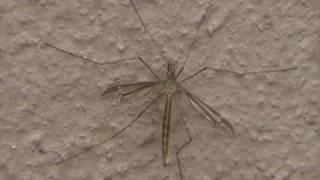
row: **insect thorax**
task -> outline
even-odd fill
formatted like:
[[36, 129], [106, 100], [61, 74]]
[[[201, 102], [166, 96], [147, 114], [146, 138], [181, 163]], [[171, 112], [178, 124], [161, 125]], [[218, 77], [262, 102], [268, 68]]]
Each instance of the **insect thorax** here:
[[176, 91], [176, 84], [177, 84], [175, 80], [176, 79], [167, 79], [165, 83], [165, 91], [169, 93], [175, 93]]
[[165, 90], [170, 93], [175, 93], [177, 84], [176, 79], [175, 68], [175, 64], [173, 63], [168, 63], [167, 74], [167, 79], [165, 83]]

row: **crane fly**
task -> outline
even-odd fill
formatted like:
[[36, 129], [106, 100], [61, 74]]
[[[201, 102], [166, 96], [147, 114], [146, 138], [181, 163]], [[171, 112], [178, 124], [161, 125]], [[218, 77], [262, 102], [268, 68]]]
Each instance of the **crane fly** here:
[[[178, 93], [182, 93], [185, 98], [187, 104], [188, 104], [196, 111], [202, 114], [204, 119], [208, 121], [217, 128], [221, 128], [228, 132], [233, 136], [235, 136], [235, 131], [230, 122], [198, 97], [186, 89], [183, 85], [183, 83], [203, 72], [208, 70], [212, 70], [218, 72], [224, 71], [222, 72], [232, 73], [240, 75], [259, 73], [282, 72], [296, 69], [296, 67], [280, 69], [261, 71], [244, 72], [242, 73], [224, 69], [205, 67], [180, 80], [179, 79], [189, 58], [190, 52], [195, 43], [202, 24], [204, 23], [209, 11], [214, 4], [214, 0], [210, 0], [197, 26], [193, 38], [183, 62], [182, 66], [178, 68], [176, 63], [169, 61], [165, 57], [161, 50], [160, 54], [167, 64], [167, 71], [165, 79], [161, 79], [142, 57], [134, 57], [108, 62], [99, 62], [63, 49], [50, 43], [46, 42], [45, 45], [59, 51], [80, 59], [84, 61], [98, 65], [105, 65], [119, 63], [129, 61], [137, 61], [143, 64], [146, 69], [152, 74], [155, 79], [154, 81], [146, 81], [131, 83], [115, 85], [108, 88], [101, 93], [103, 97], [117, 92], [122, 97], [126, 97], [144, 91], [151, 92], [157, 86], [162, 86], [163, 91], [161, 92], [154, 98], [125, 126], [118, 131], [112, 136], [94, 144], [68, 157], [54, 163], [57, 165], [75, 158], [82, 154], [91, 150], [95, 147], [99, 146], [115, 138], [130, 127], [154, 104], [161, 98], [165, 97], [164, 112], [162, 123], [162, 156], [163, 166], [167, 165], [167, 161], [170, 135], [171, 113], [173, 98]], [[191, 143], [192, 139], [190, 129], [184, 119], [182, 119], [183, 125], [186, 130], [189, 139], [177, 149], [176, 156], [179, 172], [180, 179], [183, 180], [184, 176], [183, 175], [182, 166], [180, 158], [180, 154], [184, 148], [185, 148]], [[138, 9], [133, 0], [129, 0], [141, 24], [150, 37], [153, 43], [159, 48], [160, 48], [159, 44], [157, 43], [148, 29], [141, 16]]]

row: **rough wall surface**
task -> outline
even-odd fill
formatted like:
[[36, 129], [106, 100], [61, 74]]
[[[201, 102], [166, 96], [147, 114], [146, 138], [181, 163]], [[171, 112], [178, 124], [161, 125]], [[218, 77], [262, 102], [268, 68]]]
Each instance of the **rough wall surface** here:
[[154, 44], [140, 22], [129, 0], [69, 0], [65, 1], [49, 0], [0, 0], [0, 180], [118, 180], [122, 179], [143, 180], [179, 180], [175, 151], [187, 138], [181, 118], [188, 122], [193, 139], [192, 143], [182, 152], [181, 157], [185, 179], [204, 180], [302, 180], [320, 180], [320, 0], [234, 0], [228, 1], [216, 0], [199, 32], [198, 38], [190, 52], [190, 58], [182, 75], [186, 76], [205, 66], [228, 69], [241, 72], [283, 68], [295, 66], [299, 68], [295, 71], [254, 74], [239, 76], [224, 72], [207, 71], [187, 82], [185, 86], [228, 119], [235, 127], [236, 137], [232, 138], [221, 130], [214, 129], [185, 106], [182, 98], [177, 98], [173, 108], [172, 131], [168, 166], [163, 167], [161, 157], [161, 123], [163, 116], [164, 99], [157, 102], [132, 127], [116, 138], [72, 160], [56, 165], [54, 163], [111, 136], [129, 122], [157, 93], [151, 93], [147, 98], [144, 94], [119, 102], [117, 97], [101, 98], [100, 94], [108, 85], [126, 82], [134, 82], [153, 78], [141, 63], [137, 62], [100, 66], [88, 63], [44, 45], [46, 41], [64, 49], [100, 62], [106, 62], [133, 56], [141, 56], [161, 77], [165, 77], [165, 62], [158, 52], [163, 52], [166, 58], [181, 65], [209, 0], [136, 0], [136, 5], [146, 25], [159, 47]]

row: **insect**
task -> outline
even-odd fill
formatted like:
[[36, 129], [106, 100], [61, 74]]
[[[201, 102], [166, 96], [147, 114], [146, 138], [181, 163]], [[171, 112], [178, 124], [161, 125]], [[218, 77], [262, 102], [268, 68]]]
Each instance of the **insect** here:
[[[141, 62], [144, 66], [153, 76], [156, 80], [115, 85], [110, 87], [103, 91], [102, 96], [105, 96], [119, 92], [119, 88], [123, 91], [119, 94], [123, 97], [126, 97], [142, 91], [152, 91], [157, 86], [161, 86], [163, 90], [154, 98], [125, 126], [112, 136], [94, 144], [89, 147], [55, 163], [55, 164], [59, 164], [75, 158], [86, 152], [91, 150], [96, 147], [108, 142], [110, 140], [115, 138], [130, 127], [154, 104], [161, 98], [165, 98], [164, 113], [162, 123], [162, 157], [163, 165], [167, 164], [168, 151], [169, 147], [172, 103], [175, 96], [179, 93], [183, 94], [187, 103], [196, 111], [202, 114], [206, 120], [213, 124], [217, 128], [221, 128], [228, 132], [235, 137], [235, 131], [231, 123], [215, 110], [212, 108], [198, 97], [186, 89], [182, 84], [201, 73], [208, 70], [221, 71], [243, 75], [257, 73], [280, 72], [296, 69], [295, 67], [291, 68], [262, 71], [240, 73], [224, 69], [221, 69], [205, 67], [184, 78], [181, 78], [181, 74], [184, 70], [184, 68], [188, 61], [190, 52], [192, 49], [197, 39], [199, 31], [207, 16], [209, 11], [214, 4], [214, 0], [210, 0], [208, 5], [205, 9], [204, 13], [199, 22], [196, 28], [195, 34], [190, 45], [181, 67], [178, 67], [177, 64], [166, 59], [160, 50], [161, 57], [167, 62], [167, 71], [166, 78], [162, 79], [155, 72], [142, 57], [135, 57], [117, 60], [110, 62], [97, 62], [88, 58], [60, 48], [50, 43], [45, 43], [45, 45], [59, 51], [70, 55], [80, 59], [86, 62], [93, 63], [99, 65], [104, 65], [118, 63], [128, 61], [136, 61]], [[180, 156], [181, 152], [192, 142], [192, 139], [188, 125], [183, 118], [182, 120], [184, 127], [186, 130], [188, 136], [188, 140], [177, 149], [176, 158], [178, 166], [180, 179], [183, 180], [184, 178]], [[133, 0], [130, 0], [132, 6], [141, 24], [150, 37], [153, 43], [159, 48], [160, 48], [159, 44], [157, 43], [148, 29], [141, 16], [138, 9]]]

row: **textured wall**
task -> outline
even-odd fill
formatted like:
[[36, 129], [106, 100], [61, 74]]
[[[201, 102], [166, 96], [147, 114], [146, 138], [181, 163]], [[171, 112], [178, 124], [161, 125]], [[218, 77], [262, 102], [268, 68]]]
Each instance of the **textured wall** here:
[[[115, 139], [69, 161], [56, 165], [54, 163], [112, 135], [131, 120], [156, 93], [119, 102], [116, 96], [103, 100], [100, 95], [107, 86], [116, 83], [152, 80], [152, 75], [139, 63], [128, 63], [99, 67], [45, 46], [46, 41], [67, 50], [103, 62], [139, 55], [144, 58], [161, 77], [165, 77], [165, 62], [139, 21], [129, 0], [18, 0], [0, 0], [0, 179], [9, 180], [116, 180], [120, 179], [159, 180], [179, 180], [175, 151], [187, 139], [181, 118], [189, 124], [193, 141], [181, 154], [185, 179], [208, 180], [266, 180], [270, 179], [311, 180], [320, 179], [320, 28], [320, 0], [235, 0], [229, 1], [217, 0], [200, 30], [198, 39], [192, 49], [183, 77], [205, 66], [224, 68], [240, 72], [282, 68], [295, 66], [299, 68], [294, 71], [238, 76], [228, 73], [208, 71], [189, 81], [185, 86], [228, 119], [234, 126], [236, 133], [235, 139], [220, 130], [216, 130], [191, 111], [181, 98], [177, 98], [173, 107], [172, 131], [168, 166], [162, 168], [161, 151], [161, 123], [163, 116], [164, 99], [160, 101], [144, 114], [135, 125]], [[208, 1], [204, 0], [136, 0], [136, 4], [147, 26], [167, 58], [181, 65]]]

